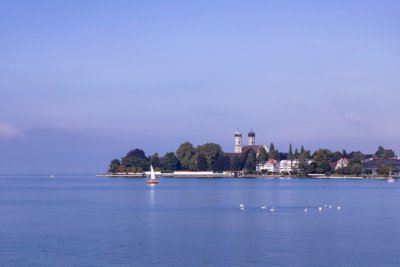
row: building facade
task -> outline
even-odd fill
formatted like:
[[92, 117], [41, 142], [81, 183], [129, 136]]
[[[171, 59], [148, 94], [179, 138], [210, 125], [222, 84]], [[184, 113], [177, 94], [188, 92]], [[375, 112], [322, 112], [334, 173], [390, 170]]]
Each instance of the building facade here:
[[254, 146], [255, 144], [255, 133], [251, 130], [248, 134], [248, 146]]
[[345, 158], [342, 158], [340, 159], [336, 162], [335, 162], [334, 166], [332, 166], [335, 170], [339, 170], [338, 169], [347, 167], [349, 164], [349, 159]]
[[234, 137], [234, 153], [242, 153], [242, 134], [239, 130], [239, 129], [235, 132]]
[[371, 175], [377, 175], [378, 173], [378, 168], [382, 165], [384, 165], [388, 167], [393, 175], [400, 175], [400, 160], [396, 159], [368, 159], [370, 160], [366, 160], [362, 161], [362, 171], [364, 174]]
[[256, 145], [255, 140], [255, 133], [251, 130], [248, 134], [247, 144], [246, 146], [242, 146], [242, 134], [238, 129], [234, 134], [234, 153], [246, 153], [250, 150], [252, 149], [258, 155], [260, 147], [264, 147], [265, 150], [268, 154], [269, 149], [264, 145]]
[[299, 167], [299, 160], [295, 159], [293, 160], [281, 160], [279, 163], [279, 171], [282, 173], [289, 173], [289, 174], [294, 171], [298, 169]]
[[258, 164], [256, 167], [256, 171], [258, 172], [267, 171], [265, 172], [275, 173], [279, 173], [279, 164], [276, 160], [270, 159], [261, 164]]

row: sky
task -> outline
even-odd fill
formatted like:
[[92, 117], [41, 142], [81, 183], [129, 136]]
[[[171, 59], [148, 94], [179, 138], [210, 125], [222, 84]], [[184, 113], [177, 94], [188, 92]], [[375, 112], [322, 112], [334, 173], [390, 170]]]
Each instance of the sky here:
[[269, 145], [272, 141], [280, 151], [287, 152], [290, 142], [295, 147], [315, 150], [322, 147], [334, 150], [358, 150], [373, 154], [380, 144], [400, 154], [400, 122], [398, 114], [400, 98], [400, 1], [112, 1], [36, 1], [0, 0], [0, 173], [93, 173], [106, 170], [112, 158], [122, 158], [130, 149], [141, 148], [149, 155], [157, 152], [161, 155], [176, 150], [180, 143], [188, 141], [196, 145], [212, 142], [220, 144], [225, 152], [233, 152], [233, 133], [238, 127], [246, 138], [251, 128], [256, 134], [256, 143]]

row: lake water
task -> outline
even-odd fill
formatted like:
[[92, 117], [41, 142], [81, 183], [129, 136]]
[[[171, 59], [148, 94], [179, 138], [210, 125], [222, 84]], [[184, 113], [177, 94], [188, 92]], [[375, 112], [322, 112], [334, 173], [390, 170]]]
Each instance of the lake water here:
[[[162, 178], [156, 187], [147, 186], [142, 179], [96, 177], [92, 175], [58, 176], [53, 179], [43, 176], [0, 176], [0, 256], [1, 266], [400, 266], [400, 182], [390, 183], [384, 181], [356, 180], [270, 179], [246, 179]], [[275, 212], [259, 208], [265, 204], [275, 207]], [[324, 207], [320, 213], [317, 206], [333, 205], [332, 209]], [[238, 206], [243, 201], [245, 208], [242, 212]], [[304, 212], [304, 207], [309, 207], [308, 212]]]

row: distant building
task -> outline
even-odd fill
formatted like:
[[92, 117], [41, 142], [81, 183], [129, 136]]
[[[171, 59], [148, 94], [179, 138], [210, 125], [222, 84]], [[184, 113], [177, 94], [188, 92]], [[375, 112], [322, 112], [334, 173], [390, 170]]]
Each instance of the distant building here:
[[400, 172], [400, 160], [396, 159], [371, 159], [363, 161], [362, 162], [362, 172], [365, 174], [377, 175], [377, 171], [380, 165], [385, 165], [392, 169], [391, 170], [393, 174], [399, 174]]
[[255, 133], [251, 130], [248, 134], [248, 145], [250, 146], [254, 146], [255, 144]]
[[[252, 150], [256, 153], [257, 157], [259, 153], [261, 148], [263, 147], [268, 154], [269, 150], [266, 145], [256, 145], [255, 137], [255, 133], [251, 130], [248, 134], [247, 143], [247, 145], [243, 146], [242, 139], [242, 134], [238, 129], [234, 134], [234, 152], [232, 153], [224, 153], [230, 158], [231, 164], [235, 158], [240, 157]], [[273, 168], [269, 167], [267, 168], [274, 172], [279, 172], [279, 165]], [[260, 166], [264, 166], [264, 164], [258, 164], [255, 169], [259, 172], [262, 172], [259, 168]], [[260, 167], [263, 168], [265, 167]]]
[[273, 173], [278, 173], [279, 171], [279, 164], [276, 160], [270, 159], [262, 164], [258, 164], [256, 168], [257, 171], [260, 172], [265, 171]]
[[[234, 153], [232, 154], [246, 153], [252, 149], [258, 156], [259, 150], [263, 146], [267, 153], [268, 153], [269, 149], [264, 145], [256, 145], [255, 142], [255, 133], [251, 130], [248, 134], [248, 143], [246, 146], [242, 146], [242, 134], [238, 129], [234, 134]], [[227, 154], [231, 154], [233, 153], [229, 153]]]
[[235, 132], [234, 137], [234, 153], [242, 153], [242, 134], [239, 130], [239, 129]]
[[281, 173], [286, 172], [286, 173], [290, 173], [299, 168], [299, 160], [297, 159], [293, 159], [295, 160], [281, 160], [279, 163], [279, 170]]
[[347, 167], [349, 164], [349, 159], [345, 158], [342, 158], [340, 159], [333, 164], [332, 167], [335, 170], [337, 170], [341, 168]]

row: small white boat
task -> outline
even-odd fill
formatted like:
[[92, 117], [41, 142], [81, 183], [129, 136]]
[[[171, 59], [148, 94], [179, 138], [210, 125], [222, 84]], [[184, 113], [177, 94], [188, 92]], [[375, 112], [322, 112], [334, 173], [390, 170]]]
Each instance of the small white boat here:
[[390, 169], [388, 178], [387, 182], [389, 182], [390, 183], [395, 181], [391, 174], [391, 169]]
[[158, 184], [158, 181], [155, 176], [154, 170], [151, 164], [150, 167], [150, 176], [146, 181], [147, 184], [152, 185]]

